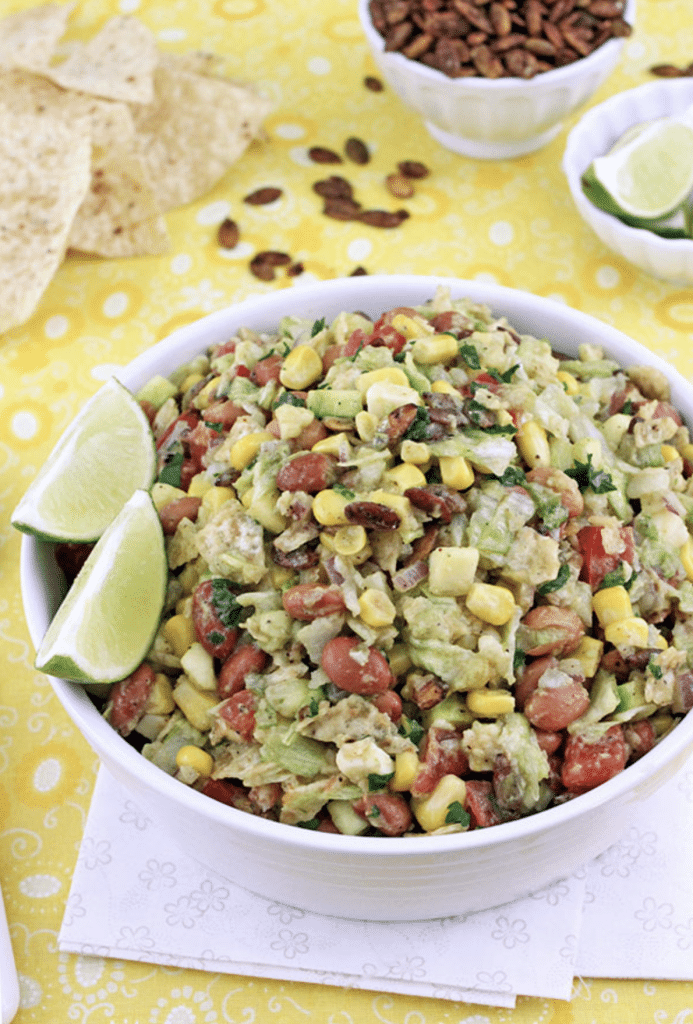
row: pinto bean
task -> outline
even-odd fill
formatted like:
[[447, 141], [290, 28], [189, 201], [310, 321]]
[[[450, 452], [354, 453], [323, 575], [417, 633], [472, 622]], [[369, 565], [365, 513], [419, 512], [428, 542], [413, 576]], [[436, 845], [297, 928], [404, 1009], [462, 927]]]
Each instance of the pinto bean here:
[[225, 699], [244, 689], [246, 677], [250, 673], [261, 672], [266, 666], [268, 659], [267, 654], [254, 644], [243, 644], [234, 651], [226, 660], [222, 666], [217, 681], [217, 688], [220, 698]]
[[277, 475], [277, 487], [283, 491], [304, 491], [310, 494], [314, 494], [330, 486], [336, 478], [336, 461], [331, 457], [322, 453], [308, 452], [293, 458], [283, 466]]
[[273, 354], [256, 363], [250, 373], [250, 377], [251, 381], [260, 387], [264, 387], [268, 383], [273, 380], [278, 382], [283, 361], [281, 356], [277, 354]]
[[558, 667], [558, 660], [552, 655], [546, 655], [526, 664], [515, 686], [515, 699], [517, 708], [523, 711], [526, 700], [537, 687], [541, 677], [547, 669]]
[[421, 763], [411, 787], [411, 796], [424, 796], [432, 792], [442, 777], [449, 774], [464, 776], [469, 772], [469, 759], [462, 747], [461, 732], [444, 723], [429, 727], [421, 754]]
[[110, 693], [110, 706], [109, 719], [111, 726], [123, 736], [129, 735], [136, 726], [144, 712], [146, 704], [154, 684], [155, 674], [152, 668], [147, 664], [142, 664], [129, 676], [114, 685]]
[[411, 554], [404, 563], [403, 568], [406, 568], [420, 561], [425, 561], [429, 556], [436, 545], [438, 529], [436, 525], [431, 524], [426, 529], [423, 536], [418, 538], [413, 542]]
[[164, 534], [170, 536], [175, 534], [177, 527], [184, 518], [192, 522], [196, 521], [201, 503], [201, 497], [186, 496], [168, 504], [161, 509], [159, 514]]
[[386, 658], [374, 647], [368, 648], [365, 660], [361, 657], [363, 650], [362, 642], [356, 637], [339, 636], [328, 641], [323, 650], [321, 662], [322, 667], [332, 682], [341, 689], [361, 695], [370, 695], [384, 692], [394, 684], [394, 679]]
[[559, 732], [582, 715], [590, 705], [589, 693], [581, 683], [572, 679], [563, 685], [544, 688], [539, 685], [530, 695], [524, 705], [524, 714], [531, 724], [538, 729], [550, 732]]
[[354, 501], [345, 506], [345, 515], [349, 522], [355, 525], [360, 525], [367, 529], [371, 529], [388, 531], [397, 529], [400, 523], [400, 516], [395, 510], [388, 506], [373, 501]]
[[380, 712], [385, 714], [396, 724], [401, 720], [403, 706], [401, 697], [393, 690], [387, 690], [373, 697], [372, 703]]
[[360, 798], [352, 805], [355, 811], [367, 820], [377, 829], [385, 835], [390, 836], [396, 836], [401, 835], [411, 827], [413, 820], [413, 815], [405, 798], [398, 794], [369, 794]]
[[309, 622], [319, 617], [346, 612], [346, 607], [341, 589], [333, 585], [327, 585], [305, 583], [294, 586], [285, 591], [281, 598], [285, 610], [291, 617], [300, 621]]
[[322, 422], [317, 419], [313, 419], [298, 435], [294, 440], [294, 444], [297, 449], [310, 449], [320, 441], [325, 439], [328, 435], [328, 431]]
[[204, 412], [204, 421], [208, 423], [217, 423], [221, 425], [224, 430], [228, 430], [235, 422], [238, 417], [245, 414], [244, 409], [228, 399], [210, 405]]
[[563, 741], [563, 735], [559, 732], [550, 731], [534, 728], [534, 733], [539, 747], [548, 755], [554, 754], [558, 749]]
[[297, 548], [286, 552], [281, 550], [274, 546], [271, 553], [272, 559], [277, 565], [297, 571], [301, 571], [316, 566], [320, 560], [320, 555], [318, 550], [314, 547], [304, 544]]
[[388, 415], [387, 424], [387, 429], [388, 441], [390, 445], [395, 444], [407, 431], [416, 417], [417, 413], [417, 406], [413, 404], [409, 404], [398, 407]]
[[409, 498], [410, 502], [422, 511], [446, 524], [450, 523], [454, 514], [465, 511], [467, 506], [465, 498], [457, 491], [443, 484], [433, 484], [423, 487], [408, 488], [404, 495]]
[[537, 656], [552, 653], [559, 657], [564, 656], [575, 650], [585, 633], [585, 627], [579, 616], [571, 609], [563, 607], [547, 605], [536, 607], [530, 610], [522, 621], [522, 625], [533, 634], [531, 647], [525, 648], [525, 653], [531, 656]]

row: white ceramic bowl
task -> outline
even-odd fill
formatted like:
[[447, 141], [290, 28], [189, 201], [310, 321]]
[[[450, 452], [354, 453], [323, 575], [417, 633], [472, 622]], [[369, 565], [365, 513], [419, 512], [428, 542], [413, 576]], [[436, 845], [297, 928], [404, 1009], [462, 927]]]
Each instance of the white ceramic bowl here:
[[[420, 114], [430, 134], [444, 146], [464, 156], [486, 159], [502, 159], [518, 157], [546, 146], [561, 129], [563, 120], [588, 101], [614, 69], [620, 57], [624, 39], [612, 39], [586, 57], [566, 66], [542, 73], [529, 80], [517, 78], [453, 78], [396, 52], [385, 52], [383, 38], [373, 25], [369, 14], [368, 0], [359, 0], [359, 17], [375, 61], [383, 77], [404, 102]], [[624, 16], [631, 26], [634, 22], [635, 0], [628, 0]]]
[[[251, 891], [319, 913], [372, 920], [421, 919], [465, 913], [495, 906], [532, 892], [567, 875], [614, 843], [637, 810], [638, 801], [667, 781], [684, 760], [693, 744], [693, 713], [649, 753], [613, 779], [585, 795], [531, 817], [468, 833], [403, 838], [355, 837], [310, 831], [263, 819], [223, 805], [181, 784], [143, 758], [103, 720], [80, 685], [53, 679], [54, 689], [65, 709], [106, 766], [149, 816], [165, 828], [173, 841], [188, 854]], [[470, 297], [505, 315], [519, 331], [551, 339], [558, 349], [574, 357], [581, 342], [599, 343], [623, 365], [649, 363], [667, 374], [672, 384], [672, 400], [693, 424], [693, 388], [665, 362], [613, 328], [558, 303], [504, 287], [454, 279], [410, 276], [363, 276], [286, 289], [216, 312], [178, 331], [135, 359], [119, 376], [124, 384], [135, 391], [155, 373], [166, 374], [211, 344], [223, 341], [244, 324], [261, 330], [274, 327], [284, 314], [330, 319], [343, 310], [362, 310], [374, 315], [396, 306], [418, 304], [432, 297], [438, 284], [449, 286], [453, 297]], [[26, 615], [33, 642], [38, 645], [61, 596], [62, 586], [49, 545], [25, 536], [22, 541], [21, 584]]]
[[605, 245], [631, 263], [653, 276], [680, 284], [693, 284], [693, 240], [664, 239], [647, 230], [627, 226], [617, 218], [601, 210], [589, 201], [582, 191], [581, 176], [595, 157], [605, 154], [624, 132], [634, 124], [680, 112], [693, 103], [693, 79], [658, 80], [617, 94], [587, 112], [569, 134], [563, 158], [563, 166], [572, 196], [579, 213]]

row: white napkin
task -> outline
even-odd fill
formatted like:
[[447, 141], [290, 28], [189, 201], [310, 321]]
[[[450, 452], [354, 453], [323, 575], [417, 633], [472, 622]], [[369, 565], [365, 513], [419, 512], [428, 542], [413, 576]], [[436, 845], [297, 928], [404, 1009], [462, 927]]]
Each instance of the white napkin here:
[[326, 918], [251, 895], [180, 853], [102, 767], [98, 777], [59, 938], [61, 951], [284, 980], [293, 980], [512, 1007], [518, 994], [569, 1000], [575, 975], [693, 980], [693, 884], [689, 841], [693, 838], [693, 758], [664, 789], [640, 804], [638, 814], [615, 846], [571, 879], [492, 911], [425, 922], [373, 923]]

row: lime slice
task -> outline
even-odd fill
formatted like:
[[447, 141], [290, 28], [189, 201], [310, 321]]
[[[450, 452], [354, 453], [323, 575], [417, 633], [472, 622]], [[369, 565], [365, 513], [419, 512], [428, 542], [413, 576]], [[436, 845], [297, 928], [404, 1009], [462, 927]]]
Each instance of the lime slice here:
[[83, 682], [110, 683], [126, 677], [137, 668], [147, 654], [157, 630], [164, 604], [168, 575], [164, 538], [160, 520], [149, 493], [138, 489], [114, 519], [92, 551], [55, 615], [40, 645], [35, 662], [37, 669], [55, 676]]
[[590, 168], [593, 178], [615, 206], [613, 212], [644, 220], [664, 218], [680, 207], [693, 188], [693, 125], [682, 119], [668, 117], [655, 121], [604, 156], [595, 159]]
[[139, 404], [123, 385], [112, 377], [90, 399], [60, 438], [43, 466], [14, 511], [11, 522], [17, 529], [48, 540], [90, 542], [99, 537], [137, 488], [149, 489], [155, 479], [156, 457], [153, 437], [147, 418]]

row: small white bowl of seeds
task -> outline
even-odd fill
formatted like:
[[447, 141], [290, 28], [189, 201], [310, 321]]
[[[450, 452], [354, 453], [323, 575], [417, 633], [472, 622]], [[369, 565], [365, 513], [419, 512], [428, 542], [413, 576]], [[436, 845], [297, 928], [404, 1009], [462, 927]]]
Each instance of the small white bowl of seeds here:
[[427, 130], [439, 143], [464, 156], [486, 159], [514, 158], [544, 147], [560, 132], [563, 120], [587, 102], [613, 71], [634, 21], [635, 0], [591, 0], [586, 7], [569, 0], [527, 1], [517, 6], [500, 0], [481, 6], [469, 0], [445, 0], [436, 12], [427, 12], [421, 0], [359, 0], [359, 18], [382, 77], [405, 103], [422, 115]]

